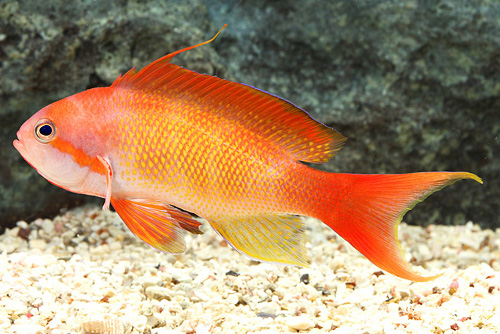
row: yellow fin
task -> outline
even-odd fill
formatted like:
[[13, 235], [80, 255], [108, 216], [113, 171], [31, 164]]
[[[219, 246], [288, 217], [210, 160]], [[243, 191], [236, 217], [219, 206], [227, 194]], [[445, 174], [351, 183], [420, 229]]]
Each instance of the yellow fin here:
[[186, 247], [183, 235], [183, 229], [193, 233], [200, 233], [198, 227], [202, 224], [191, 218], [188, 214], [160, 202], [137, 199], [118, 199], [111, 197], [111, 203], [116, 211], [131, 231], [142, 240], [159, 250], [170, 253], [180, 253], [185, 251]]
[[259, 215], [257, 216], [222, 216], [207, 218], [214, 229], [237, 250], [246, 254], [252, 258], [261, 261], [265, 261], [304, 266], [308, 266], [309, 264], [306, 254], [306, 238], [304, 224], [300, 217], [292, 215]]

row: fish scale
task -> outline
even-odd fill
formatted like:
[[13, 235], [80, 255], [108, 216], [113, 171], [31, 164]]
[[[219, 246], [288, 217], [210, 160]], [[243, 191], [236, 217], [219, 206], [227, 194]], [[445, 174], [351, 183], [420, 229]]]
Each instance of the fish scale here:
[[461, 179], [471, 179], [483, 183], [480, 178], [469, 172], [435, 172], [376, 175], [329, 173], [317, 170], [303, 163], [323, 163], [334, 157], [341, 148], [346, 138], [333, 129], [314, 120], [303, 110], [280, 98], [246, 85], [191, 71], [170, 63], [175, 55], [210, 42], [218, 35], [210, 40], [166, 55], [137, 72], [133, 69], [116, 79], [110, 87], [90, 89], [58, 101], [42, 109], [25, 122], [18, 132], [14, 145], [25, 159], [52, 183], [70, 191], [102, 197], [105, 209], [112, 205], [129, 229], [138, 237], [161, 251], [179, 253], [185, 250], [184, 232], [199, 233], [200, 222], [189, 213], [205, 218], [215, 230], [237, 250], [257, 260], [308, 266], [305, 228], [301, 216], [315, 217], [326, 224], [379, 267], [402, 278], [417, 281], [428, 281], [438, 276], [425, 277], [417, 273], [406, 260], [397, 236], [397, 228], [405, 213], [432, 193]]

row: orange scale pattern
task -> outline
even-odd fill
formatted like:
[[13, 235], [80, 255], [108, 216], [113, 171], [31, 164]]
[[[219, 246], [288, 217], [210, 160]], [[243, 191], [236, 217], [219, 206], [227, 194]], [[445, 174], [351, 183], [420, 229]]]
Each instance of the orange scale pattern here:
[[[127, 182], [127, 188], [135, 188], [140, 192], [154, 192], [155, 200], [159, 197], [167, 203], [173, 203], [203, 216], [224, 213], [233, 214], [248, 214], [254, 211], [287, 212], [286, 203], [277, 195], [295, 193], [286, 181], [289, 168], [296, 165], [280, 147], [269, 147], [269, 143], [254, 133], [243, 128], [236, 128], [226, 120], [216, 117], [216, 113], [192, 105], [180, 104], [158, 97], [133, 92], [126, 97], [122, 96], [120, 100], [115, 102], [125, 110], [136, 110], [132, 112], [120, 113], [117, 126], [122, 130], [116, 140], [118, 151], [121, 179]], [[144, 108], [144, 112], [137, 112], [138, 108]], [[182, 110], [182, 119], [178, 116]]]

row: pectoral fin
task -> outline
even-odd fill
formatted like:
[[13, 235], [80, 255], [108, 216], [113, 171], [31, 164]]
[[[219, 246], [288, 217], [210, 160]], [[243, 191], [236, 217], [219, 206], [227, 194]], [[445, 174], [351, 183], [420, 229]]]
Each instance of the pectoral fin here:
[[111, 193], [111, 188], [113, 171], [112, 170], [111, 164], [108, 158], [97, 155], [97, 158], [102, 165], [104, 169], [106, 177], [106, 189], [105, 202], [103, 206], [103, 210], [108, 210], [110, 205]]
[[308, 260], [305, 255], [307, 253], [305, 245], [306, 239], [304, 224], [300, 217], [291, 215], [260, 215], [256, 216], [239, 216], [235, 217], [229, 216], [208, 217], [207, 219], [215, 230], [237, 250], [242, 252], [254, 259], [261, 261], [266, 261], [303, 266], [308, 266]]
[[186, 247], [183, 235], [183, 230], [193, 233], [201, 233], [198, 228], [202, 224], [195, 220], [188, 214], [168, 205], [156, 201], [152, 201], [136, 199], [121, 199], [111, 198], [112, 205], [128, 227], [137, 237], [159, 250], [170, 253], [180, 253], [185, 251]]

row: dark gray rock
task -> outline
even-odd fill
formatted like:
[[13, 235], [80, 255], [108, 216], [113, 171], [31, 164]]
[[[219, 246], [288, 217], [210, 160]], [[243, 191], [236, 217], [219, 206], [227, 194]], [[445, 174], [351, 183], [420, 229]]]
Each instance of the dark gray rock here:
[[0, 1], [0, 115], [2, 147], [0, 151], [0, 224], [5, 225], [19, 220], [49, 215], [90, 197], [73, 195], [49, 184], [24, 162], [12, 145], [16, 130], [30, 115], [51, 102], [91, 87], [107, 85], [133, 65], [141, 67], [164, 54], [207, 39], [225, 22], [230, 25], [214, 43], [176, 57], [175, 62], [192, 69], [249, 84], [285, 98], [310, 112], [312, 116], [342, 132], [350, 139], [340, 154], [323, 168], [333, 171], [364, 173], [395, 173], [438, 170], [464, 170], [476, 173], [484, 178], [485, 186], [463, 181], [435, 194], [406, 216], [405, 221], [421, 224], [433, 223], [462, 224], [468, 218], [484, 226], [498, 226], [500, 155], [500, 7], [496, 1], [302, 1], [217, 1], [213, 0], [167, 1], [64, 1]]

